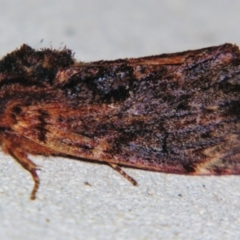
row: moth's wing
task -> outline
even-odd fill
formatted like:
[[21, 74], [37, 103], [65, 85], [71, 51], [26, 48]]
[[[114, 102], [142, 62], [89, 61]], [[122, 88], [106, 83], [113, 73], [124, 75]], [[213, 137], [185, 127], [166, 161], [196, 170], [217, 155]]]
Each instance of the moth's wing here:
[[73, 156], [79, 158], [145, 169], [172, 173], [189, 174], [240, 174], [240, 154], [239, 147], [240, 145], [239, 134], [235, 134], [230, 130], [235, 125], [221, 126], [221, 131], [230, 132], [221, 138], [212, 136], [212, 142], [207, 141], [205, 142], [198, 138], [201, 135], [196, 135], [197, 129], [191, 129], [191, 125], [182, 129], [182, 135], [177, 128], [171, 130], [171, 127], [176, 127], [184, 119], [176, 119], [171, 123], [167, 132], [161, 126], [158, 119], [151, 116], [119, 117], [118, 113], [121, 106], [101, 104], [103, 105], [79, 106], [76, 110], [62, 103], [52, 103], [39, 105], [22, 107], [21, 113], [16, 117], [17, 123], [13, 126], [13, 130], [20, 136], [24, 137], [35, 143], [52, 151], [56, 154]]
[[144, 122], [147, 122], [147, 118], [126, 118], [120, 119], [115, 115], [119, 111], [117, 106], [103, 105], [80, 106], [76, 109], [72, 109], [62, 103], [51, 103], [38, 105], [21, 107], [20, 113], [15, 116], [17, 122], [12, 126], [13, 130], [16, 134], [44, 147], [62, 155], [69, 155], [81, 158], [118, 164], [148, 169], [161, 170], [160, 161], [166, 160], [156, 159], [158, 154], [153, 148], [158, 146], [158, 142], [153, 145], [149, 145], [144, 139], [142, 128], [144, 129]]
[[13, 130], [20, 135], [57, 153], [140, 168], [173, 173], [212, 174], [240, 174], [240, 159], [239, 90], [239, 63], [240, 55], [238, 47], [230, 44], [226, 44], [221, 46], [173, 54], [162, 55], [142, 58], [111, 61], [101, 61], [88, 64], [80, 63], [59, 71], [53, 82], [53, 92], [58, 94], [58, 100], [49, 102], [48, 98], [40, 104], [29, 105], [22, 107], [22, 111], [16, 116], [17, 123], [13, 125]]

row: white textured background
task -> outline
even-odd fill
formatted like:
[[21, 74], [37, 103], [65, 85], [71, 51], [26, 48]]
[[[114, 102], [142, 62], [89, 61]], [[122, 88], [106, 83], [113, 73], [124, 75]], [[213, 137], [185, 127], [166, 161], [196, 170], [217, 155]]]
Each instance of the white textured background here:
[[[0, 239], [18, 239], [22, 240], [43, 239], [177, 239], [240, 239], [240, 176], [212, 177], [192, 177], [166, 174], [125, 168], [126, 171], [138, 181], [139, 187], [134, 187], [116, 172], [107, 166], [66, 159], [37, 157], [33, 160], [44, 168], [39, 173], [41, 180], [40, 190], [35, 201], [28, 200], [32, 185], [31, 176], [9, 157], [1, 154], [0, 159]], [[77, 59], [83, 61], [129, 57], [133, 57], [199, 48], [229, 42], [240, 44], [240, 1], [212, 0], [164, 0], [125, 0], [117, 1], [97, 0], [31, 1], [25, 0], [19, 1], [0, 1], [0, 52], [1, 56], [19, 47], [24, 42], [35, 48], [48, 47], [60, 48], [66, 45], [74, 51]], [[87, 181], [91, 186], [85, 185]]]

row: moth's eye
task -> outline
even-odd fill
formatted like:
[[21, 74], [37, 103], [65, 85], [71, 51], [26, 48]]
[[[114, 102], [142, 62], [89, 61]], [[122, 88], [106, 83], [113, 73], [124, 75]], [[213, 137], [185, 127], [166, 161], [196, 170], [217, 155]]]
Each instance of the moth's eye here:
[[19, 114], [23, 111], [22, 110], [20, 106], [14, 106], [12, 110], [13, 113], [15, 114]]

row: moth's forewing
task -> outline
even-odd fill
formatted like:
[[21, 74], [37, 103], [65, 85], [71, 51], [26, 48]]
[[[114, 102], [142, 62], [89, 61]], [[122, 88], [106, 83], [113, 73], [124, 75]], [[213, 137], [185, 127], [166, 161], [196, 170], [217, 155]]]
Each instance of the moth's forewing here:
[[16, 117], [17, 121], [11, 128], [13, 132], [55, 152], [91, 160], [107, 162], [139, 168], [173, 173], [194, 174], [240, 174], [240, 122], [239, 74], [240, 68], [240, 55], [238, 47], [230, 44], [226, 44], [221, 46], [173, 54], [134, 59], [95, 62], [87, 64], [77, 63], [66, 68], [60, 68], [52, 82], [44, 88], [45, 96], [39, 105], [34, 101], [26, 106], [21, 106], [22, 110]]

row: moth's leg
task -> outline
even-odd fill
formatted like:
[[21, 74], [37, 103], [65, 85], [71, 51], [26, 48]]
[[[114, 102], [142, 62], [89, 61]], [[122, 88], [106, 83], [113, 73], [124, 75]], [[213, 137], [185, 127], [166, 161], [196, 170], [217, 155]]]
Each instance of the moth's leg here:
[[125, 172], [116, 164], [112, 163], [108, 163], [111, 167], [117, 171], [125, 178], [129, 181], [135, 186], [137, 185], [137, 184], [136, 180], [135, 180]]
[[15, 142], [11, 142], [9, 139], [5, 139], [4, 141], [3, 148], [4, 151], [9, 154], [24, 168], [31, 174], [34, 181], [34, 186], [31, 193], [30, 198], [30, 199], [34, 200], [36, 197], [36, 193], [39, 187], [40, 181], [40, 180], [36, 172], [37, 169], [40, 169], [40, 167], [38, 166], [30, 160], [27, 156], [27, 154], [19, 149]]
[[30, 199], [34, 200], [36, 198], [36, 194], [40, 184], [40, 180], [37, 174], [36, 170], [40, 168], [39, 166], [38, 166], [29, 159], [25, 153], [17, 150], [16, 152], [15, 150], [11, 152], [11, 154], [17, 161], [18, 162], [28, 171], [29, 171], [32, 176], [34, 183], [34, 184], [30, 197]]

